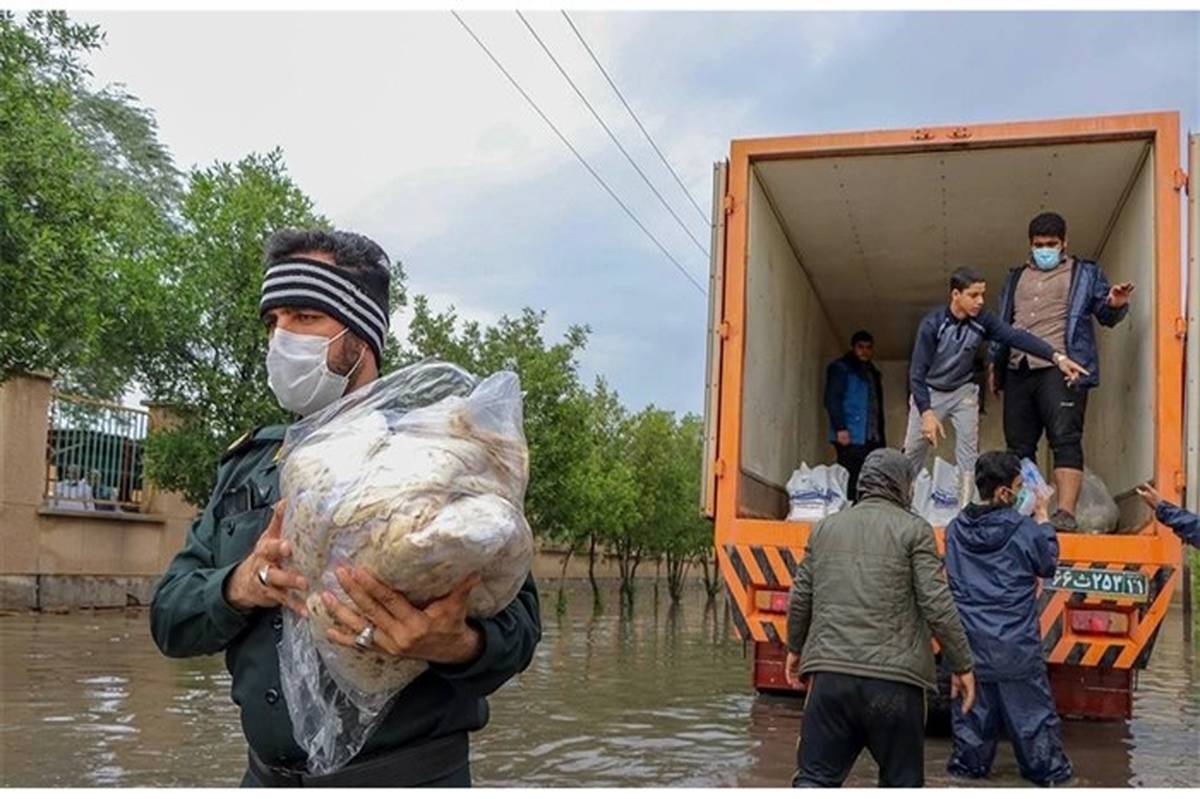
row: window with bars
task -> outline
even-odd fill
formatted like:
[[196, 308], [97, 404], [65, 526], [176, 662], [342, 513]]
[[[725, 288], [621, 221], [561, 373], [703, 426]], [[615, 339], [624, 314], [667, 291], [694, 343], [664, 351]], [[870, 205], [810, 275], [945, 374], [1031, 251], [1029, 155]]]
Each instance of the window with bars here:
[[48, 508], [54, 510], [143, 512], [147, 498], [143, 478], [143, 458], [148, 426], [149, 412], [89, 398], [55, 393], [50, 403], [45, 472], [45, 501]]

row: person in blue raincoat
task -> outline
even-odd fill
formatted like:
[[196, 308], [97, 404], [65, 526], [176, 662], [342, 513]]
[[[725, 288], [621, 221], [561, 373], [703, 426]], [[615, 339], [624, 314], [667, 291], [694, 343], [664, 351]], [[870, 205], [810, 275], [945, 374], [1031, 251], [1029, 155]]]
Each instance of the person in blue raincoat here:
[[1168, 527], [1186, 543], [1194, 547], [1200, 547], [1200, 516], [1165, 500], [1161, 496], [1151, 484], [1147, 483], [1136, 488], [1138, 494], [1155, 513], [1157, 520]]
[[1023, 485], [1019, 459], [1012, 453], [993, 451], [978, 457], [975, 480], [982, 504], [968, 504], [946, 529], [946, 574], [976, 662], [977, 688], [975, 704], [965, 713], [957, 705], [952, 709], [953, 751], [947, 767], [951, 775], [981, 779], [989, 774], [1002, 733], [1011, 741], [1022, 777], [1041, 786], [1065, 783], [1072, 777], [1072, 766], [1062, 746], [1060, 720], [1056, 711], [1043, 655], [1036, 601], [1039, 578], [1051, 578], [1056, 570], [1059, 551], [1055, 528], [1049, 523], [1048, 498]]

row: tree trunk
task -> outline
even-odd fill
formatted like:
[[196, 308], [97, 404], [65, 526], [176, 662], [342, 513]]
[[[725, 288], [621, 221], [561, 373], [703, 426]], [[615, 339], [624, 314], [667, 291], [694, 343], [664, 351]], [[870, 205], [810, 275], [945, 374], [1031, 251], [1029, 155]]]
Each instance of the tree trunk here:
[[577, 541], [572, 541], [563, 560], [558, 583], [556, 606], [556, 611], [558, 615], [562, 615], [566, 613], [567, 607], [567, 602], [564, 589], [565, 575], [574, 552], [577, 546]]
[[673, 603], [680, 603], [683, 596], [687, 575], [691, 565], [691, 559], [683, 555], [673, 555], [668, 553], [667, 557], [668, 575], [668, 591]]
[[595, 574], [596, 549], [597, 541], [595, 534], [589, 536], [590, 541], [589, 546], [589, 552], [588, 575], [593, 594], [593, 613], [596, 614], [603, 612], [603, 605], [600, 591]]
[[701, 562], [703, 567], [703, 577], [705, 589], [707, 594], [710, 599], [714, 599], [720, 592], [720, 576], [716, 553], [714, 549], [711, 561], [706, 557], [702, 558]]
[[635, 549], [630, 547], [624, 558], [625, 565], [622, 570], [622, 586], [624, 591], [624, 595], [629, 606], [632, 609], [634, 598], [636, 572], [641, 561], [642, 555], [640, 547]]

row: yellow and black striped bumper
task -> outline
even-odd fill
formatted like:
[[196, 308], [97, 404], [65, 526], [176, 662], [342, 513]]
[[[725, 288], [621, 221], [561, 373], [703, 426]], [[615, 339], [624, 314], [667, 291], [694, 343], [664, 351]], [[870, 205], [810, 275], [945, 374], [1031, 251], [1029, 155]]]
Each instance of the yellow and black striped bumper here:
[[[1038, 607], [1040, 627], [1046, 658], [1049, 663], [1112, 668], [1144, 668], [1148, 661], [1160, 626], [1179, 576], [1179, 571], [1170, 565], [1091, 562], [1061, 562], [1062, 567], [1139, 571], [1148, 578], [1149, 588], [1147, 599], [1110, 599], [1084, 593], [1048, 588], [1039, 588]], [[803, 548], [744, 544], [727, 544], [718, 551], [730, 601], [732, 619], [743, 640], [778, 644], [786, 641], [786, 614], [759, 609], [756, 604], [755, 592], [788, 590], [797, 565], [803, 555]], [[1120, 635], [1081, 634], [1070, 630], [1067, 613], [1074, 608], [1084, 610], [1129, 609], [1132, 623], [1127, 633]]]

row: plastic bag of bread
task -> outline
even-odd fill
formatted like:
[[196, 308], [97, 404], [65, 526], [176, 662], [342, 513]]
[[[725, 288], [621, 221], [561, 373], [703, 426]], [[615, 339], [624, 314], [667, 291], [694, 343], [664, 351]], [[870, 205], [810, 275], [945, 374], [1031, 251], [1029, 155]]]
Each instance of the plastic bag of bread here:
[[334, 569], [349, 564], [368, 568], [418, 607], [447, 594], [474, 571], [483, 578], [469, 596], [469, 616], [486, 619], [514, 600], [532, 564], [533, 539], [522, 509], [528, 474], [528, 457], [522, 422], [522, 399], [518, 377], [503, 371], [479, 380], [451, 363], [424, 361], [385, 376], [289, 428], [281, 452], [281, 497], [286, 500], [282, 532], [294, 549], [290, 566], [304, 575], [310, 585], [307, 620], [287, 610], [279, 651], [282, 685], [297, 742], [307, 751], [310, 773], [328, 773], [347, 763], [361, 748], [395, 697], [427, 668], [427, 663], [342, 646], [327, 639], [325, 631], [334, 621], [319, 597], [326, 589], [351, 608], [354, 604], [338, 583]]

